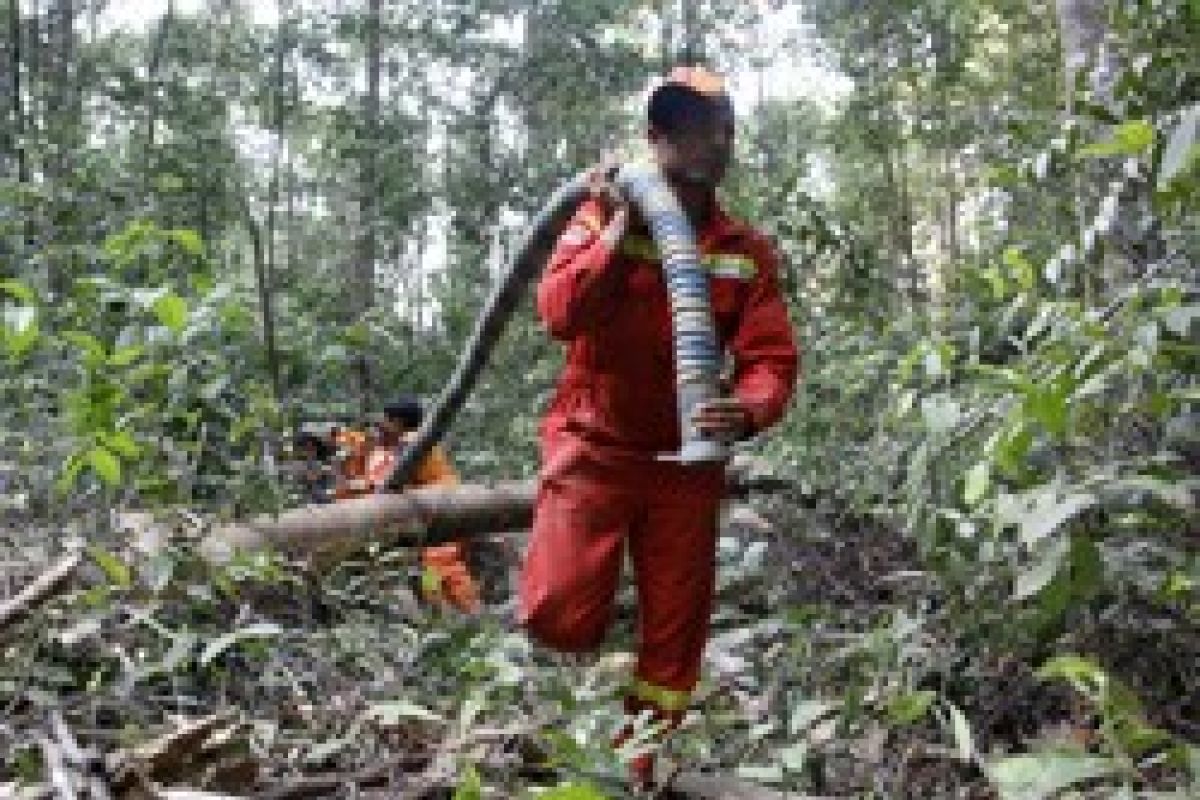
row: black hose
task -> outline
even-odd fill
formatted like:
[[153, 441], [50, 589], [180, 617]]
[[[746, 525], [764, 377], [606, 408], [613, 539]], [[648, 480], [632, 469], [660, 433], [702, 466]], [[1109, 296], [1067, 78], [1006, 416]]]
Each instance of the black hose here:
[[[728, 450], [720, 442], [701, 438], [687, 421], [696, 403], [717, 396], [720, 354], [712, 319], [707, 276], [700, 265], [694, 234], [680, 204], [656, 168], [626, 165], [617, 172], [616, 183], [646, 219], [660, 251], [671, 302], [682, 448], [679, 453], [663, 457], [687, 463], [724, 460]], [[554, 193], [532, 221], [511, 263], [482, 310], [453, 375], [427, 415], [411, 444], [405, 447], [391, 473], [381, 483], [378, 491], [396, 491], [403, 487], [420, 461], [444, 435], [475, 384], [531, 280], [541, 272], [563, 229], [589, 192], [589, 171], [584, 171], [565, 183]]]

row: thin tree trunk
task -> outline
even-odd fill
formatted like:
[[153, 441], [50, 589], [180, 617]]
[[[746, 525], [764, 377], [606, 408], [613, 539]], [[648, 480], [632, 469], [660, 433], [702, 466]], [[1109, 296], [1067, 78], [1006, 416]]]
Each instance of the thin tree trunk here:
[[248, 197], [243, 192], [241, 199], [243, 219], [251, 240], [253, 262], [259, 299], [261, 320], [266, 357], [275, 400], [281, 399], [278, 369], [278, 358], [276, 350], [275, 327], [272, 306], [272, 289], [267, 269], [262, 227], [251, 211]]
[[273, 304], [276, 279], [276, 209], [278, 204], [281, 152], [284, 146], [284, 106], [283, 93], [284, 65], [288, 44], [287, 40], [288, 10], [282, 1], [277, 6], [279, 20], [278, 24], [274, 71], [272, 119], [274, 134], [274, 146], [272, 151], [267, 203], [267, 213], [265, 239], [265, 258], [261, 273], [262, 285], [260, 289], [264, 336], [266, 340], [267, 366], [276, 402], [283, 401], [281, 374], [275, 338], [275, 325]]
[[[1055, 0], [1063, 58], [1066, 112], [1069, 117], [1075, 117], [1075, 92], [1081, 73], [1087, 69], [1087, 82], [1094, 103], [1107, 107], [1111, 102], [1116, 69], [1113, 54], [1104, 44], [1106, 32], [1106, 0]], [[1082, 271], [1077, 282], [1086, 306], [1095, 305], [1104, 286], [1098, 284], [1095, 273], [1102, 268], [1101, 261], [1083, 254], [1081, 259]], [[1097, 173], [1095, 181], [1082, 174], [1077, 173], [1075, 189], [1075, 204], [1076, 222], [1081, 240], [1087, 227], [1086, 192], [1087, 184], [1103, 181], [1103, 167], [1095, 167], [1091, 170]], [[1092, 122], [1083, 120], [1084, 129], [1089, 137], [1096, 135], [1097, 126]]]
[[[367, 90], [364, 109], [365, 138], [362, 144], [361, 169], [360, 234], [357, 275], [359, 293], [358, 320], [362, 321], [373, 306], [374, 294], [376, 247], [376, 160], [378, 143], [379, 93], [381, 62], [380, 34], [381, 16], [381, 0], [368, 0], [368, 14], [366, 28], [366, 56]], [[356, 360], [362, 414], [366, 415], [372, 410], [374, 403], [367, 346], [361, 346]]]

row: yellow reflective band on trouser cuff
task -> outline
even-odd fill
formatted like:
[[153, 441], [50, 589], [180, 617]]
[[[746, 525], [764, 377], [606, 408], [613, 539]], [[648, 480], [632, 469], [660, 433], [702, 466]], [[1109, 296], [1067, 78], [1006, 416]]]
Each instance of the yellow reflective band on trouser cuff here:
[[663, 711], [682, 711], [687, 709], [690, 701], [691, 693], [687, 691], [674, 690], [656, 685], [641, 679], [635, 679], [632, 685], [630, 693], [636, 699], [651, 703]]

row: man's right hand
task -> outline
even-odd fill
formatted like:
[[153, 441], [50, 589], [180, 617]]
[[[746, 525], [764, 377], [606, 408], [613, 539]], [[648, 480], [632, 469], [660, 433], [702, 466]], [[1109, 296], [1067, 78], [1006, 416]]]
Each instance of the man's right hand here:
[[602, 205], [606, 212], [607, 224], [600, 237], [613, 248], [623, 239], [629, 227], [630, 205], [628, 200], [614, 182], [615, 175], [621, 164], [615, 154], [608, 153], [591, 169], [589, 176], [590, 195]]

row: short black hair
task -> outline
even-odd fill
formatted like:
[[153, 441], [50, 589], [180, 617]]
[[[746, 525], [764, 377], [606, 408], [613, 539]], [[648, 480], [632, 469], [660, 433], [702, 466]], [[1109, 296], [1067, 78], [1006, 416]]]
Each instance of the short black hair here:
[[334, 449], [332, 445], [329, 441], [310, 431], [301, 431], [296, 438], [296, 445], [299, 450], [307, 446], [313, 446], [316, 458], [322, 461], [328, 460], [334, 453]]
[[394, 402], [390, 403], [384, 407], [384, 415], [385, 419], [396, 421], [411, 429], [418, 428], [423, 420], [423, 411], [420, 401], [415, 397], [406, 395], [399, 398]]
[[668, 135], [675, 134], [696, 120], [713, 115], [723, 115], [733, 120], [733, 107], [728, 95], [703, 95], [685, 86], [674, 84], [668, 84], [656, 90], [650, 98], [647, 109], [647, 119], [650, 127]]

